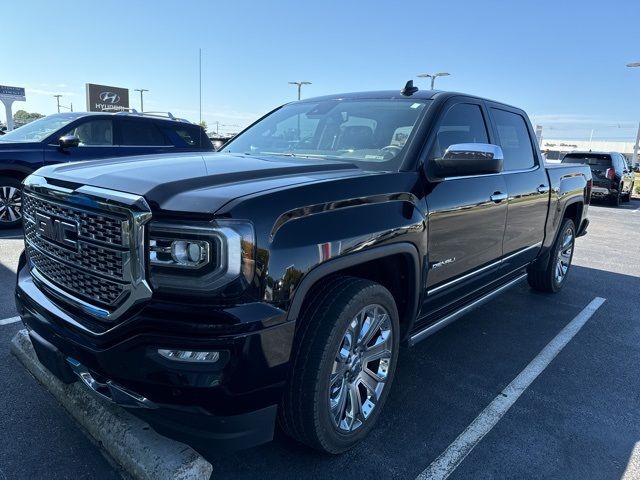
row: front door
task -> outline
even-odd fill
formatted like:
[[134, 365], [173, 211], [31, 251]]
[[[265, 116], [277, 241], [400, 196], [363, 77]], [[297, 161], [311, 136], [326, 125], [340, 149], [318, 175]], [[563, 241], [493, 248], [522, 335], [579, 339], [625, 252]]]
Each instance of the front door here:
[[110, 118], [88, 118], [83, 119], [71, 126], [68, 132], [64, 132], [61, 136], [68, 135], [74, 135], [78, 137], [80, 141], [80, 146], [62, 149], [54, 142], [45, 147], [44, 157], [45, 165], [49, 164], [106, 158], [110, 157], [117, 156], [118, 149], [114, 144], [114, 135], [113, 120]]
[[[440, 182], [426, 185], [428, 214], [428, 271], [422, 313], [422, 322], [428, 322], [462, 297], [469, 295], [497, 277], [507, 213], [507, 193], [505, 181], [501, 174], [487, 174], [447, 178]], [[493, 136], [487, 127], [487, 114], [482, 101], [461, 98], [453, 100], [445, 106], [432, 141], [427, 161], [440, 157], [450, 145], [465, 143], [492, 143]]]

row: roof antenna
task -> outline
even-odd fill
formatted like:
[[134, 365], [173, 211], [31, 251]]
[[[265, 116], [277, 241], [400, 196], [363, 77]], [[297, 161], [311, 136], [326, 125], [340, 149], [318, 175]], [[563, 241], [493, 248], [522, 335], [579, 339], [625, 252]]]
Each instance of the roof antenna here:
[[403, 96], [410, 96], [417, 92], [419, 89], [413, 85], [413, 80], [409, 80], [404, 87], [400, 92]]

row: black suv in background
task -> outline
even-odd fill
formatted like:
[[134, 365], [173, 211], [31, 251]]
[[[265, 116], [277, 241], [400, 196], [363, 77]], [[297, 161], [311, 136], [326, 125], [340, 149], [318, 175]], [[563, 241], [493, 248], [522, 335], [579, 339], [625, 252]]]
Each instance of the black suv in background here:
[[25, 125], [0, 137], [0, 228], [15, 228], [21, 224], [22, 204], [20, 185], [22, 180], [40, 167], [53, 164], [122, 156], [175, 153], [180, 152], [213, 151], [214, 147], [201, 126], [174, 117], [170, 114], [166, 117], [151, 113], [124, 112], [112, 113], [72, 112], [51, 115]]
[[593, 181], [593, 186], [591, 194], [592, 198], [607, 198], [613, 206], [619, 206], [622, 201], [629, 201], [633, 191], [635, 177], [622, 154], [615, 152], [581, 152], [577, 151], [566, 154], [561, 163], [576, 163], [589, 165], [592, 173]]

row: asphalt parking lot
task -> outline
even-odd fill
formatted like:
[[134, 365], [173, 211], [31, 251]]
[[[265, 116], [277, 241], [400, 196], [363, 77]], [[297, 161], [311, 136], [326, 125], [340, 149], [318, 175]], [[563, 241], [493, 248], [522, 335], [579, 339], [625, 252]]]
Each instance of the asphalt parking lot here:
[[[636, 199], [618, 208], [595, 204], [591, 206], [589, 235], [578, 239], [572, 271], [563, 291], [556, 295], [533, 293], [524, 282], [420, 344], [401, 352], [394, 389], [376, 430], [360, 447], [337, 458], [316, 454], [280, 436], [275, 442], [213, 461], [215, 479], [274, 478], [417, 478], [440, 456], [560, 332], [598, 296], [606, 300], [532, 382], [504, 415], [493, 420], [492, 427], [450, 474], [451, 479], [532, 478], [591, 479], [640, 478], [640, 368], [640, 201]], [[12, 288], [22, 240], [19, 231], [0, 232], [0, 480], [43, 478], [56, 479], [119, 479], [121, 474], [84, 435], [69, 416], [9, 353], [9, 340], [22, 327], [19, 322], [2, 324], [1, 320], [16, 316]]]

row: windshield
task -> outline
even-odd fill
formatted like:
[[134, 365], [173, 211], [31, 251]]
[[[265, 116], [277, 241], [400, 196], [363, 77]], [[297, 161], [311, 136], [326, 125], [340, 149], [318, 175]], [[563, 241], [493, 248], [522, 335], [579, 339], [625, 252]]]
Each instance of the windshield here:
[[0, 142], [40, 142], [56, 131], [77, 118], [77, 116], [55, 115], [36, 120], [7, 133], [0, 137]]
[[282, 107], [257, 123], [225, 145], [222, 151], [249, 155], [286, 155], [305, 158], [340, 160], [348, 161], [368, 170], [393, 170], [399, 168], [403, 150], [420, 114], [424, 111], [429, 100], [396, 99], [392, 100], [378, 99], [355, 100], [349, 99], [294, 103]]

